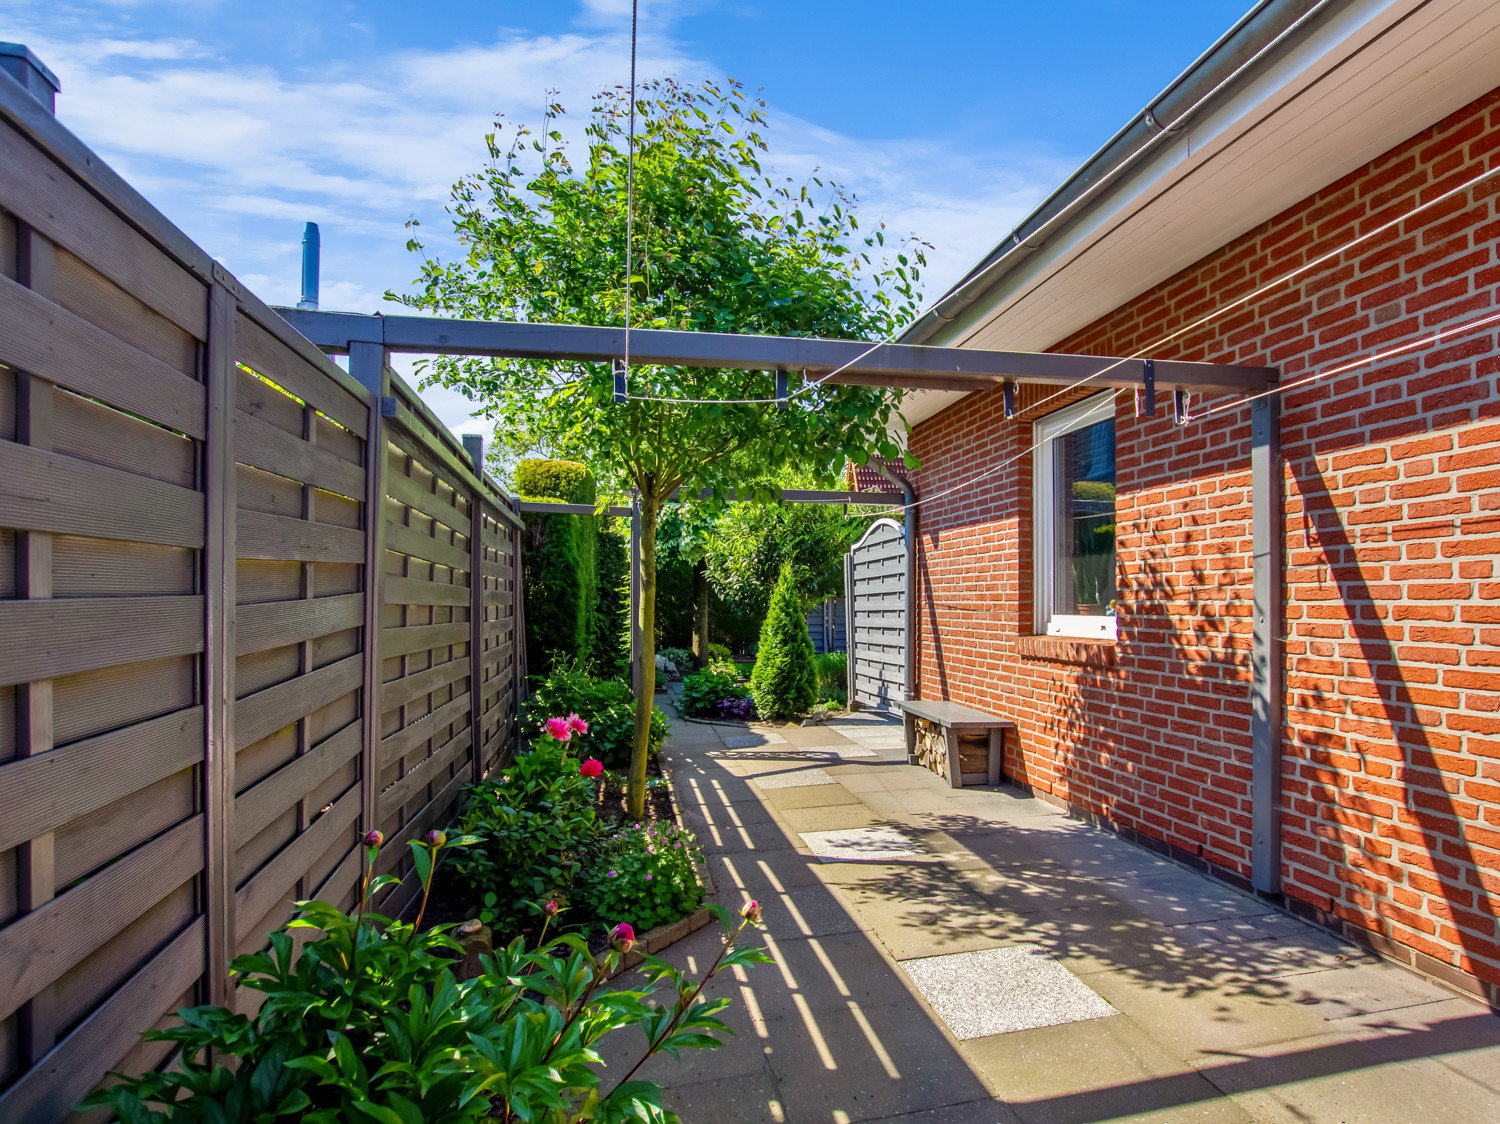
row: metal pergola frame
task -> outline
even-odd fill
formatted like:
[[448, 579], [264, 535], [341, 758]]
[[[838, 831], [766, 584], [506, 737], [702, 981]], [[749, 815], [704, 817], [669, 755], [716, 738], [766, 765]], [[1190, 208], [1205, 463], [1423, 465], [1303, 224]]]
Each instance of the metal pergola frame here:
[[[1002, 351], [810, 338], [631, 329], [630, 359], [644, 365], [802, 372], [838, 384], [968, 392], [1004, 387], [1005, 416], [1014, 415], [1017, 383], [1135, 389], [1137, 415], [1155, 416], [1157, 390], [1170, 391], [1176, 420], [1185, 422], [1187, 393], [1262, 395], [1251, 402], [1253, 629], [1251, 659], [1251, 882], [1256, 891], [1280, 892], [1281, 826], [1280, 730], [1283, 707], [1279, 645], [1281, 618], [1282, 469], [1279, 445], [1279, 398], [1272, 391], [1280, 374], [1277, 368], [1163, 360]], [[278, 312], [300, 333], [324, 351], [464, 355], [607, 363], [625, 355], [623, 328], [349, 314], [278, 308]], [[638, 535], [632, 535], [632, 604], [638, 600]], [[914, 583], [908, 583], [908, 628], [914, 618]]]

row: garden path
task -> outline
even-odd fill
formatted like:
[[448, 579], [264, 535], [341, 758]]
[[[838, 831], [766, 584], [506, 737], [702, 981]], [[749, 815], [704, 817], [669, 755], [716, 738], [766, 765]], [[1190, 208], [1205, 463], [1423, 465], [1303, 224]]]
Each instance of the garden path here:
[[[1011, 789], [952, 788], [906, 761], [899, 722], [863, 714], [823, 727], [781, 729], [677, 722], [664, 751], [685, 816], [702, 838], [721, 902], [735, 908], [748, 896], [764, 903], [766, 945], [778, 962], [715, 983], [736, 1001], [726, 1017], [738, 1034], [722, 1049], [654, 1059], [642, 1073], [664, 1084], [668, 1101], [688, 1124], [774, 1123], [994, 1124], [1101, 1121], [1397, 1121], [1492, 1122], [1500, 1119], [1500, 1021], [1485, 1008], [1366, 954], [1212, 879], [1175, 865]], [[718, 950], [717, 928], [710, 926], [671, 947], [668, 957], [702, 968]]]

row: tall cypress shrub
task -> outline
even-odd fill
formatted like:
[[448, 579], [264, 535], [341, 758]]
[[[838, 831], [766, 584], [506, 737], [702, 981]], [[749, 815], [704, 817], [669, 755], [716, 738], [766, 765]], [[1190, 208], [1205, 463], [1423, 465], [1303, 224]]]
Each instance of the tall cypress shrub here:
[[[523, 555], [527, 664], [532, 675], [546, 675], [551, 671], [553, 656], [559, 654], [569, 661], [591, 654], [597, 595], [597, 561], [598, 517], [588, 515], [528, 513]], [[527, 459], [518, 464], [515, 476], [516, 491], [524, 498], [569, 503], [595, 503], [595, 481], [585, 465], [571, 461]]]
[[593, 675], [605, 678], [620, 676], [628, 672], [629, 639], [628, 624], [630, 596], [629, 585], [629, 550], [628, 521], [607, 518], [597, 538], [595, 612], [593, 616], [589, 668]]
[[793, 567], [789, 562], [782, 567], [760, 635], [759, 646], [749, 688], [760, 715], [766, 718], [783, 718], [810, 710], [816, 700], [816, 671], [814, 654], [799, 590]]

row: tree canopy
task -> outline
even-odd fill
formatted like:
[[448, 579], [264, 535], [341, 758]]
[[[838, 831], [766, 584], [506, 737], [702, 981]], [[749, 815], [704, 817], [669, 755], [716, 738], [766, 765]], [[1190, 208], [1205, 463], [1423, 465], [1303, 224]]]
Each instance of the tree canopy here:
[[[893, 334], [917, 310], [922, 245], [911, 241], [887, 250], [883, 224], [862, 233], [851, 193], [818, 175], [801, 184], [767, 169], [764, 106], [735, 83], [686, 85], [663, 79], [639, 89], [631, 289], [631, 326], [877, 340]], [[636, 366], [630, 373], [631, 400], [616, 404], [608, 365], [442, 356], [424, 374], [479, 401], [497, 425], [495, 441], [512, 449], [580, 460], [591, 466], [604, 492], [638, 491], [642, 515], [643, 717], [648, 722], [655, 669], [650, 650], [655, 608], [655, 534], [659, 513], [673, 491], [762, 486], [788, 465], [832, 483], [847, 459], [863, 464], [871, 453], [901, 455], [888, 429], [899, 391], [825, 384], [796, 395], [788, 407], [724, 400], [774, 397], [773, 372]], [[539, 136], [515, 127], [502, 144], [503, 121], [485, 139], [488, 163], [454, 185], [449, 210], [463, 254], [455, 260], [426, 259], [414, 295], [391, 298], [440, 315], [490, 320], [608, 325], [624, 324], [628, 93], [611, 88], [595, 96], [584, 134], [587, 151], [576, 165], [558, 127], [564, 108], [553, 104]], [[645, 727], [631, 769], [633, 812], [644, 788]], [[807, 385], [792, 371], [792, 391]], [[649, 397], [709, 400], [662, 402]], [[424, 252], [415, 234], [408, 248]]]

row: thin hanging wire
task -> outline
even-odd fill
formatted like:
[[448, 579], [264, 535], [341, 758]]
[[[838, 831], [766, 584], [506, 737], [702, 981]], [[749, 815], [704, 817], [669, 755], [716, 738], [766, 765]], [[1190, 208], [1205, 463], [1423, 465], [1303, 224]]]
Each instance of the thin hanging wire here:
[[632, 0], [631, 16], [627, 167], [627, 219], [625, 263], [624, 328], [623, 362], [625, 397], [629, 400], [630, 346], [632, 270], [634, 175], [636, 112], [636, 89], [638, 0]]

